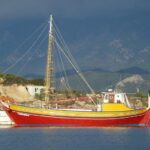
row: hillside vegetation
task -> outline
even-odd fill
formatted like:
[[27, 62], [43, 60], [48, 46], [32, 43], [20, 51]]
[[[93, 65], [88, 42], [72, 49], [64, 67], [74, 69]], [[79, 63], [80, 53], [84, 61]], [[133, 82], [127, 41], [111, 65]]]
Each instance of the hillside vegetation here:
[[31, 80], [27, 79], [23, 78], [24, 77], [17, 76], [13, 74], [0, 74], [1, 84], [6, 85], [10, 85], [14, 84], [23, 85], [31, 84], [36, 85], [44, 85], [44, 80], [42, 79], [29, 79]]
[[[96, 92], [105, 91], [110, 88], [114, 89], [117, 88], [118, 88], [125, 92], [137, 92], [137, 89], [138, 91], [147, 93], [147, 92], [150, 88], [150, 74], [131, 74], [127, 73], [111, 72], [103, 72], [89, 71], [83, 73], [88, 82], [91, 86]], [[44, 80], [42, 79], [27, 79], [23, 77], [18, 76], [11, 74], [0, 74], [0, 83], [7, 86], [14, 84], [23, 85], [44, 85]], [[79, 91], [89, 91], [87, 87], [77, 74], [71, 74], [66, 76], [70, 85], [71, 89]], [[56, 90], [61, 83], [62, 76], [59, 76], [54, 79], [54, 83], [56, 86]], [[82, 86], [84, 86], [84, 90], [83, 88]]]

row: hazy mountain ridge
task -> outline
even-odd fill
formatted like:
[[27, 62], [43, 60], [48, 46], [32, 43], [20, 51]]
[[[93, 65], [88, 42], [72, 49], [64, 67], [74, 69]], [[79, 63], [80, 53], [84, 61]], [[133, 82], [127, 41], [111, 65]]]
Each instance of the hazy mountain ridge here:
[[139, 67], [134, 66], [134, 67], [127, 68], [116, 71], [119, 73], [123, 73], [134, 74], [150, 74], [150, 72]]
[[[131, 68], [129, 68], [130, 73], [127, 73], [128, 69], [124, 70], [127, 72], [112, 72], [104, 71], [99, 69], [91, 70], [90, 69], [88, 70], [82, 71], [83, 74], [88, 82], [95, 91], [104, 91], [110, 88], [115, 89], [120, 89], [125, 92], [136, 92], [138, 88], [139, 91], [147, 92], [150, 87], [150, 74], [147, 73], [147, 71], [145, 75], [142, 70], [141, 74], [135, 74], [135, 71], [138, 71], [133, 69], [133, 71], [131, 74]], [[6, 84], [10, 85], [15, 83], [24, 84], [28, 83], [32, 84], [36, 84], [38, 83], [39, 85], [44, 83], [43, 80], [38, 79], [40, 78], [44, 79], [44, 76], [39, 76], [35, 74], [28, 74], [23, 78], [17, 77], [13, 75], [9, 75], [8, 77], [10, 76], [9, 80], [6, 80], [7, 83]], [[70, 70], [70, 72], [68, 71], [67, 79], [72, 89], [80, 90], [85, 90], [89, 91], [86, 85], [76, 73]], [[54, 82], [57, 86], [63, 84], [62, 81], [63, 80], [61, 79], [66, 80], [66, 78], [63, 74], [59, 72], [55, 78], [54, 77]]]
[[[132, 68], [127, 68], [127, 69], [115, 72], [108, 71], [104, 71], [98, 68], [96, 69], [87, 69], [83, 71], [82, 72], [87, 80], [94, 90], [99, 91], [104, 91], [108, 89], [109, 88], [116, 89], [114, 88], [119, 88], [125, 92], [136, 92], [138, 88], [141, 91], [147, 92], [150, 87], [150, 73], [140, 68], [136, 67], [130, 67]], [[68, 70], [67, 78], [70, 84], [73, 89], [78, 89], [82, 90], [80, 84], [84, 84], [76, 73], [72, 70]], [[59, 72], [59, 73], [55, 75], [55, 79], [54, 82], [60, 83], [63, 76], [63, 73]], [[30, 78], [34, 78], [35, 76], [34, 74], [34, 76], [30, 76]], [[42, 77], [43, 76], [36, 76], [37, 77], [35, 78]]]

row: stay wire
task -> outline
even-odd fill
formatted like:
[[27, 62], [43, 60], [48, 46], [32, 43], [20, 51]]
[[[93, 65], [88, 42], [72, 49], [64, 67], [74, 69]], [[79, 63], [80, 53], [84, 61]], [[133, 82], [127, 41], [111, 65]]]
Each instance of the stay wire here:
[[39, 48], [41, 44], [42, 45], [45, 40], [46, 40], [47, 36], [44, 38], [43, 39], [35, 49], [33, 53], [33, 54], [30, 55], [29, 59], [27, 59], [27, 61], [25, 63], [20, 69], [17, 73], [18, 74], [22, 72], [26, 66], [32, 59], [34, 55], [38, 50], [38, 46]]
[[[58, 42], [54, 39], [54, 40], [56, 44], [60, 50], [65, 56], [70, 63], [78, 74], [88, 87], [90, 89], [91, 93], [95, 94], [94, 93], [94, 91], [93, 90], [88, 83], [82, 74], [83, 73], [79, 73], [81, 72], [75, 67], [77, 66], [74, 66], [74, 65], [71, 61], [70, 59], [63, 50], [60, 46]], [[93, 103], [96, 105], [96, 104], [91, 97], [90, 97]]]
[[[40, 26], [36, 28], [37, 29], [33, 31], [32, 34], [27, 37], [19, 46], [15, 49], [13, 53], [8, 56], [7, 57], [5, 60], [9, 59], [9, 58], [17, 53], [23, 45], [25, 45], [31, 38], [32, 40], [32, 38], [41, 28], [45, 26], [46, 23], [42, 23], [42, 25], [40, 25]], [[5, 62], [4, 59], [1, 64]]]
[[15, 63], [11, 65], [6, 69], [2, 72], [5, 73], [6, 73], [11, 69], [25, 57], [35, 45], [40, 38], [42, 34], [46, 28], [48, 26], [44, 26], [46, 27], [44, 28], [36, 39], [33, 43], [29, 49], [28, 47], [28, 49], [18, 60], [17, 59]]
[[[60, 42], [61, 43], [60, 48], [62, 45], [62, 49], [66, 50], [66, 54], [70, 59], [73, 63], [76, 68], [81, 72], [79, 67], [76, 62], [69, 49], [63, 38], [63, 37], [60, 32], [58, 28], [55, 23], [54, 21], [54, 26], [55, 24], [54, 28], [55, 26], [54, 31], [56, 35], [56, 36]], [[86, 91], [84, 87], [83, 89]], [[82, 85], [81, 86], [82, 88]]]

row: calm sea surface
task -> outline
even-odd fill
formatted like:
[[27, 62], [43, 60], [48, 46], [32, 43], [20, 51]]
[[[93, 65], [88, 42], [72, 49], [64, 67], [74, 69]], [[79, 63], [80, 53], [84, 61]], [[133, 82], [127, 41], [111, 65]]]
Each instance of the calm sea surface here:
[[118, 127], [112, 128], [51, 128], [53, 127], [45, 128], [2, 128], [1, 126], [0, 131], [0, 150], [150, 150], [150, 128], [116, 128]]

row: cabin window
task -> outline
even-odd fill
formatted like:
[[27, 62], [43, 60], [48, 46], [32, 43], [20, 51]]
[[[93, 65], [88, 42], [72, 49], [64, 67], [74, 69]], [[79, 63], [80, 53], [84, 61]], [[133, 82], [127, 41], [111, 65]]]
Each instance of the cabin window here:
[[108, 95], [107, 96], [106, 94], [105, 99], [108, 100]]

